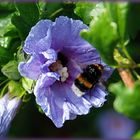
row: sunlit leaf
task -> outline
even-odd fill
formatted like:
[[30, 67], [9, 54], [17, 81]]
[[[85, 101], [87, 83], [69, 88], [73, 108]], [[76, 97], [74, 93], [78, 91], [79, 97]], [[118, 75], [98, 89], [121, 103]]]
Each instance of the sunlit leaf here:
[[34, 81], [30, 79], [23, 77], [22, 80], [22, 85], [25, 90], [29, 93], [32, 93], [33, 91], [33, 85]]
[[8, 16], [3, 18], [0, 18], [0, 46], [7, 48], [5, 47], [7, 47], [10, 40], [10, 38], [5, 36], [4, 36], [7, 31], [8, 33], [9, 29], [10, 31], [12, 27], [13, 29], [13, 25], [11, 23], [11, 15]]
[[92, 19], [92, 17], [91, 13], [94, 8], [95, 8], [96, 4], [97, 3], [89, 2], [80, 2], [76, 3], [75, 13], [82, 19], [84, 23], [89, 24]]
[[19, 80], [21, 77], [18, 71], [18, 65], [17, 61], [13, 60], [9, 61], [6, 65], [3, 66], [1, 70], [3, 74], [9, 78], [9, 79], [14, 80]]
[[19, 82], [11, 81], [10, 81], [8, 85], [8, 90], [9, 92], [11, 97], [22, 97], [26, 92], [22, 86]]

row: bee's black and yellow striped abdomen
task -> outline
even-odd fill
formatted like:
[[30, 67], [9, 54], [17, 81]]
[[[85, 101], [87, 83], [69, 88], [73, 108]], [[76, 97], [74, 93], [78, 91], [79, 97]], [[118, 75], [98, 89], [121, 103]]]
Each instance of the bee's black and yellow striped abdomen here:
[[88, 65], [83, 71], [83, 73], [82, 73], [76, 78], [74, 83], [77, 88], [79, 88], [80, 91], [85, 92], [90, 89], [97, 83], [101, 76], [102, 75], [103, 67], [101, 64], [91, 64], [93, 65]]

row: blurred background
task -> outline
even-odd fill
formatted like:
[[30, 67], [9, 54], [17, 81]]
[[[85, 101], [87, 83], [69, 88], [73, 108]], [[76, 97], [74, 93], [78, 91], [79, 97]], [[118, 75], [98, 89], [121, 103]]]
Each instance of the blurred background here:
[[22, 105], [20, 109], [12, 123], [11, 126], [8, 137], [21, 138], [27, 137], [32, 138], [32, 137], [39, 138], [131, 138], [137, 131], [140, 128], [139, 121], [136, 121], [129, 119], [125, 116], [121, 115], [114, 111], [112, 106], [114, 97], [111, 93], [110, 93], [107, 98], [108, 99], [104, 106], [100, 108], [92, 108], [90, 113], [87, 115], [78, 116], [75, 120], [70, 121], [66, 121], [63, 127], [61, 128], [56, 128], [51, 120], [43, 114], [40, 113], [37, 108], [35, 101], [33, 96], [32, 101]]

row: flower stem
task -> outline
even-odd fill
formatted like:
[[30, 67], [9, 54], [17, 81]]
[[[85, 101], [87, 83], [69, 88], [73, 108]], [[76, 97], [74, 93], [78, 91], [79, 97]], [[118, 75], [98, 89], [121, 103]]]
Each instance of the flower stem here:
[[129, 70], [129, 69], [118, 68], [119, 75], [120, 75], [124, 83], [128, 88], [132, 89], [134, 86], [135, 81], [134, 80], [130, 71]]

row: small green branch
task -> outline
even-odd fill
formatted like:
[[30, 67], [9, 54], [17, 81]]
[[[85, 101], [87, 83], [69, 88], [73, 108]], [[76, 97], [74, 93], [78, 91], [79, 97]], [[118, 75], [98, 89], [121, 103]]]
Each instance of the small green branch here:
[[9, 79], [8, 79], [4, 80], [4, 81], [0, 83], [0, 87], [1, 86], [5, 83], [9, 81]]
[[3, 88], [1, 92], [0, 93], [0, 98], [3, 97], [3, 96], [5, 93], [9, 83], [7, 83]]
[[55, 16], [64, 10], [65, 9], [61, 8], [57, 10], [48, 17], [51, 18]]
[[134, 70], [132, 70], [133, 74], [135, 75], [138, 80], [140, 80], [140, 77], [138, 73]]

